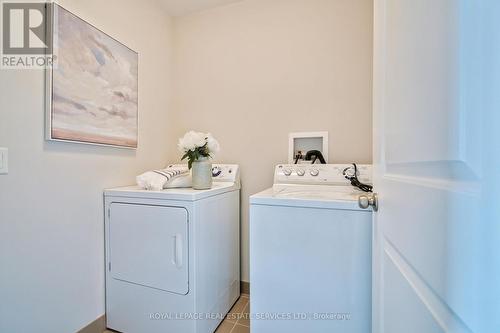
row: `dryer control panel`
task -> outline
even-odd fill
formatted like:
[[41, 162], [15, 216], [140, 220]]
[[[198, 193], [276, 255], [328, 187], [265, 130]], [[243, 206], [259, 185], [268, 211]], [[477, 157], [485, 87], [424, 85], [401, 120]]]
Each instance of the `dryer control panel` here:
[[[306, 184], [319, 185], [323, 184], [328, 185], [350, 185], [350, 183], [345, 176], [353, 176], [355, 171], [353, 164], [281, 164], [275, 167], [274, 184]], [[359, 164], [357, 167], [357, 175], [360, 182], [370, 184], [372, 183], [372, 165], [367, 165]]]
[[214, 180], [214, 181], [229, 182], [239, 182], [239, 167], [238, 165], [228, 164], [213, 164], [212, 167], [212, 176]]
[[[235, 164], [212, 164], [212, 176], [214, 181], [225, 182], [230, 182], [239, 183], [240, 181], [239, 166]], [[168, 168], [177, 167], [187, 167], [187, 164], [172, 164], [167, 166]]]

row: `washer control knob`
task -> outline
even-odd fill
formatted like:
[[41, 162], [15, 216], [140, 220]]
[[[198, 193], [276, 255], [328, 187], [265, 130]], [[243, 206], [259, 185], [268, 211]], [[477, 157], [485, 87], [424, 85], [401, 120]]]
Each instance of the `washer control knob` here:
[[314, 177], [318, 176], [319, 174], [319, 170], [317, 169], [311, 169], [310, 171], [310, 175]]
[[286, 176], [290, 176], [292, 174], [292, 170], [287, 168], [283, 170], [284, 175]]
[[301, 169], [299, 169], [296, 171], [298, 176], [304, 176], [305, 174], [305, 170]]

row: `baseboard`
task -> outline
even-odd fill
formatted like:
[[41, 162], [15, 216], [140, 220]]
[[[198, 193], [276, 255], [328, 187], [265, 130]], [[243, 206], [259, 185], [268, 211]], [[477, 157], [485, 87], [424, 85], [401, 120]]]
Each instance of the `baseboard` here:
[[250, 294], [250, 283], [245, 281], [241, 281], [240, 288], [240, 292], [244, 294]]
[[106, 329], [106, 319], [105, 315], [102, 315], [102, 316], [98, 318], [77, 332], [78, 333], [103, 333]]

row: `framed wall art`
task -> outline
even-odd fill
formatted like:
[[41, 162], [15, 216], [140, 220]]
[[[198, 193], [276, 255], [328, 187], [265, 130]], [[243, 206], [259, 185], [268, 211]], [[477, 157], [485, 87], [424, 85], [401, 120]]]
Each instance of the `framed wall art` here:
[[46, 32], [52, 35], [53, 65], [46, 70], [46, 99], [47, 103], [46, 120], [46, 139], [91, 144], [106, 145], [129, 148], [137, 148], [138, 138], [138, 53], [118, 41], [57, 4], [52, 4], [49, 8], [52, 12], [52, 21]]

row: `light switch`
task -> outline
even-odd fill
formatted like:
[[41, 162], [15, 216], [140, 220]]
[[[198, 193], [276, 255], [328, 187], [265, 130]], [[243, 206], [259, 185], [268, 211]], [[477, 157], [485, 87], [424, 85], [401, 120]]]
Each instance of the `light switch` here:
[[8, 174], [8, 149], [6, 148], [0, 148], [0, 174]]

